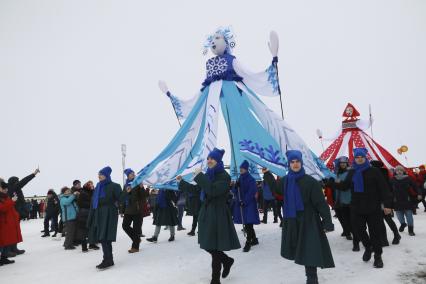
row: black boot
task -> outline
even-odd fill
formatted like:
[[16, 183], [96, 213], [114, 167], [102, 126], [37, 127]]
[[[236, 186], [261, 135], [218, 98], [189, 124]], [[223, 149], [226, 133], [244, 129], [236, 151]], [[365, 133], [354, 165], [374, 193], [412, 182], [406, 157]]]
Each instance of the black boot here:
[[363, 255], [363, 261], [366, 262], [370, 261], [372, 254], [372, 249], [368, 247], [364, 249], [366, 250], [365, 251]]
[[251, 248], [251, 245], [249, 241], [246, 241], [246, 243], [243, 249], [243, 252], [249, 252]]
[[15, 261], [14, 260], [10, 260], [4, 255], [2, 255], [0, 259], [0, 265], [6, 265], [15, 263]]
[[410, 236], [415, 236], [414, 229], [414, 227], [412, 226], [408, 226], [408, 231]]
[[40, 237], [45, 238], [43, 237], [48, 237], [51, 235], [49, 233], [45, 233]]
[[88, 252], [87, 242], [83, 242], [82, 245], [82, 252]]
[[113, 266], [114, 264], [113, 260], [112, 259], [110, 260], [104, 260], [100, 263], [102, 264], [97, 265], [96, 268], [100, 270], [103, 270]]
[[223, 267], [222, 278], [226, 278], [229, 275], [230, 271], [231, 268], [234, 263], [234, 259], [230, 257], [228, 257], [223, 263]]
[[305, 266], [305, 272], [307, 279], [306, 284], [318, 284], [317, 268], [315, 267], [309, 267]]
[[173, 235], [172, 234], [168, 240], [170, 242], [176, 241], [175, 240], [175, 236]]
[[95, 244], [90, 244], [89, 247], [89, 249], [95, 250], [99, 250], [100, 248]]
[[55, 232], [52, 236], [52, 237], [56, 237], [57, 236], [57, 232]]
[[353, 239], [350, 233], [349, 233], [345, 236], [347, 240], [353, 240]]
[[399, 231], [395, 231], [394, 233], [394, 237], [392, 241], [392, 244], [395, 245], [399, 244], [401, 239], [401, 237], [399, 233], [397, 232]]
[[353, 247], [352, 251], [356, 252], [360, 251], [360, 247], [359, 242], [353, 242]]
[[192, 230], [186, 234], [189, 236], [195, 236], [195, 232], [196, 231]]
[[259, 239], [255, 238], [251, 240], [251, 246], [254, 246], [259, 244], [258, 240]]
[[150, 238], [145, 239], [149, 242], [151, 242], [156, 243], [158, 239], [156, 238], [158, 237], [154, 236]]
[[384, 265], [382, 259], [380, 255], [377, 256], [376, 254], [374, 257], [374, 262], [373, 266], [376, 268], [383, 268]]
[[407, 226], [407, 225], [408, 224], [405, 223], [401, 224], [399, 228], [399, 232], [403, 232]]

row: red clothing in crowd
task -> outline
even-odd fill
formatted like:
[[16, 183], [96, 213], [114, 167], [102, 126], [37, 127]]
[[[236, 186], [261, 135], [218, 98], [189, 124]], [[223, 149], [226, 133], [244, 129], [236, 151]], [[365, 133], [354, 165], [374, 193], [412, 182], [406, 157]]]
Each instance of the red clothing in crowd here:
[[22, 238], [19, 220], [19, 215], [15, 208], [15, 202], [11, 199], [5, 194], [0, 196], [0, 247], [12, 245], [22, 242]]

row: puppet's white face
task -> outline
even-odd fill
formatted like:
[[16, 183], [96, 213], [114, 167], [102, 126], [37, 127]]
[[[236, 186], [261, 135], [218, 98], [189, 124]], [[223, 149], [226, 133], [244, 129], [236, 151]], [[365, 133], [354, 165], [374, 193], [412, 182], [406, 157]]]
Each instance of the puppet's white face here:
[[218, 56], [222, 55], [225, 53], [227, 45], [225, 40], [223, 36], [219, 34], [215, 34], [212, 41], [211, 49], [212, 53]]
[[352, 107], [348, 107], [347, 109], [346, 107], [346, 113], [348, 116], [352, 116], [353, 112], [353, 108]]

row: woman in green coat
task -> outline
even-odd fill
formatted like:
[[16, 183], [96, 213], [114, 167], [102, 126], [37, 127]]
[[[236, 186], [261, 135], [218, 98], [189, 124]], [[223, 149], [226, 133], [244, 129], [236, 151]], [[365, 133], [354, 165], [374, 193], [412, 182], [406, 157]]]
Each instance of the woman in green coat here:
[[208, 170], [205, 174], [199, 169], [194, 172], [194, 180], [202, 190], [201, 195], [202, 205], [199, 213], [198, 224], [199, 228], [198, 239], [201, 248], [211, 254], [212, 258], [212, 279], [211, 284], [216, 284], [220, 283], [221, 269], [223, 264], [222, 278], [226, 278], [229, 275], [231, 267], [235, 260], [227, 255], [223, 252], [242, 248], [240, 244], [232, 219], [231, 213], [227, 203], [231, 180], [229, 175], [225, 170], [222, 160], [225, 150], [220, 150], [215, 148], [208, 156], [207, 161]]
[[288, 175], [282, 178], [277, 190], [279, 194], [284, 195], [284, 205], [283, 209], [284, 213], [281, 248], [281, 256], [290, 260], [294, 260], [297, 264], [305, 266], [307, 280], [306, 284], [318, 284], [317, 267], [326, 268], [330, 268], [334, 267], [334, 262], [328, 241], [325, 233], [334, 230], [334, 226], [331, 217], [330, 210], [325, 200], [321, 185], [312, 177], [306, 174], [303, 167], [302, 152], [295, 150], [289, 150], [286, 154], [289, 165], [289, 170]]
[[112, 242], [116, 241], [118, 218], [118, 204], [121, 193], [121, 186], [118, 184], [111, 181], [111, 174], [112, 170], [110, 167], [106, 167], [99, 171], [99, 181], [96, 187], [92, 198], [92, 202], [88, 219], [88, 227], [89, 231], [88, 233], [89, 243], [96, 243], [100, 242], [102, 244], [103, 256], [103, 261], [96, 267], [99, 269], [105, 269], [114, 265], [112, 250]]

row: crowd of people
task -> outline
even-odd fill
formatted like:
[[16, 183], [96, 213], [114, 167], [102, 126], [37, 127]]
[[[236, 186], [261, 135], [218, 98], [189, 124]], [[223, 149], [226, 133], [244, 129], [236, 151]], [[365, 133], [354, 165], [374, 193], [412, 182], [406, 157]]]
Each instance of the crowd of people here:
[[[350, 164], [348, 156], [336, 158], [334, 166], [335, 177], [318, 181], [305, 173], [301, 151], [291, 150], [286, 153], [289, 171], [285, 177], [276, 177], [266, 168], [262, 168], [263, 180], [257, 182], [249, 172], [250, 165], [248, 161], [241, 163], [239, 179], [232, 181], [222, 162], [224, 150], [215, 149], [209, 155], [207, 160], [208, 170], [204, 173], [198, 168], [193, 174], [193, 182], [186, 181], [182, 176], [177, 176], [178, 191], [165, 188], [154, 189], [134, 184], [135, 173], [131, 168], [123, 171], [127, 178], [123, 188], [111, 180], [111, 167], [105, 167], [99, 171], [96, 185], [90, 180], [83, 185], [79, 180], [75, 180], [70, 187], [64, 186], [58, 195], [53, 189], [48, 190], [46, 199], [39, 203], [33, 199], [28, 207], [22, 188], [38, 174], [39, 170], [21, 180], [12, 176], [8, 181], [0, 180], [0, 265], [15, 263], [10, 259], [26, 252], [17, 248], [17, 244], [21, 242], [20, 220], [39, 216], [44, 218], [43, 238], [52, 237], [64, 239], [63, 246], [65, 250], [73, 250], [80, 245], [82, 252], [103, 248], [103, 260], [96, 268], [103, 270], [114, 265], [112, 242], [116, 241], [119, 216], [123, 217], [121, 227], [129, 238], [129, 254], [139, 253], [141, 240], [145, 237], [142, 228], [144, 218], [153, 214], [154, 234], [145, 240], [157, 244], [163, 226], [169, 233], [168, 242], [175, 241], [176, 231], [183, 231], [182, 219], [185, 214], [192, 217], [192, 225], [186, 236], [192, 237], [198, 234], [198, 242], [201, 248], [210, 254], [212, 259], [212, 283], [216, 284], [228, 276], [235, 260], [227, 255], [228, 251], [242, 248], [234, 224], [243, 224], [245, 243], [242, 249], [246, 254], [261, 242], [256, 236], [255, 225], [268, 222], [268, 214], [273, 213], [273, 223], [282, 228], [281, 256], [305, 267], [307, 284], [318, 283], [317, 268], [334, 268], [334, 261], [326, 234], [334, 230], [332, 210], [344, 230], [340, 235], [353, 243], [352, 251], [361, 251], [360, 242], [365, 249], [361, 260], [368, 262], [374, 256], [373, 267], [383, 268], [383, 247], [389, 246], [386, 231], [386, 223], [393, 233], [392, 245], [398, 245], [406, 228], [410, 237], [414, 237], [414, 216], [419, 203], [425, 204], [425, 184], [426, 172], [423, 166], [418, 173], [407, 173], [401, 165], [389, 171], [380, 161], [368, 161], [368, 151], [363, 148], [353, 149], [354, 162]], [[399, 221], [399, 229], [393, 220], [394, 213]]]

